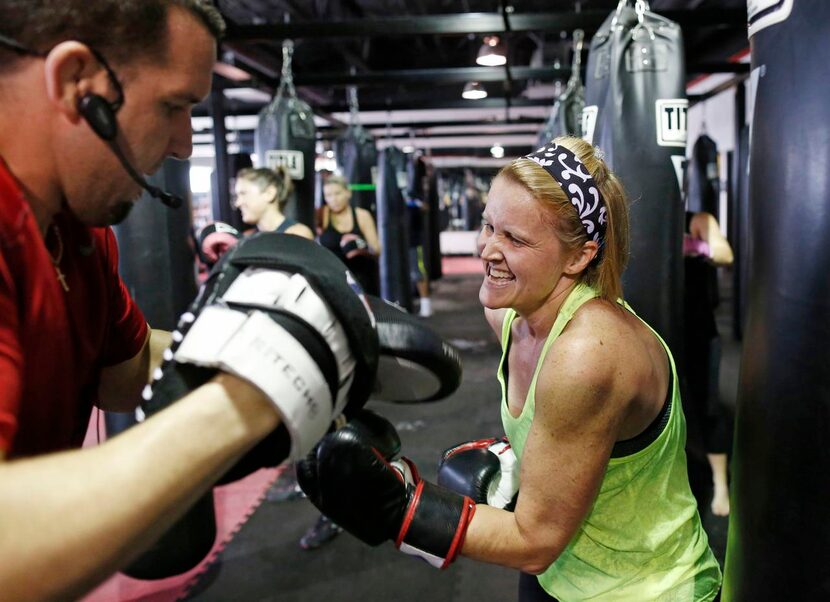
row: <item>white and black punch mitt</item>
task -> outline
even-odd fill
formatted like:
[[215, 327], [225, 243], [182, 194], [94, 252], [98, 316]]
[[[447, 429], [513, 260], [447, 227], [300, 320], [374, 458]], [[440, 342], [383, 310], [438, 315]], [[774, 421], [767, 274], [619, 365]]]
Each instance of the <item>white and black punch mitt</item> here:
[[244, 457], [224, 480], [233, 480], [261, 467], [277, 465], [289, 455], [299, 459], [325, 434], [334, 418], [360, 409], [368, 398], [375, 381], [379, 349], [374, 317], [364, 296], [347, 268], [335, 255], [314, 242], [296, 236], [265, 232], [247, 237], [227, 253], [213, 269], [189, 310], [180, 318], [171, 348], [165, 352], [165, 361], [145, 395], [144, 412], [151, 415], [209, 380], [219, 370], [231, 372], [252, 382], [274, 401], [283, 418], [282, 425]]
[[441, 400], [454, 393], [462, 381], [462, 364], [458, 350], [415, 316], [408, 313], [398, 306], [374, 296], [368, 295], [369, 304], [376, 319], [380, 353], [377, 377], [370, 399], [400, 403], [415, 403]]

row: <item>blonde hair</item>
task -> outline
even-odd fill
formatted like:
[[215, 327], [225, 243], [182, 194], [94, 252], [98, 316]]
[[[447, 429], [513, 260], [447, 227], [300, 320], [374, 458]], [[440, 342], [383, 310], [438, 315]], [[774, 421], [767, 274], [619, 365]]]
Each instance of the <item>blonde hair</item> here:
[[237, 179], [242, 179], [256, 184], [261, 192], [265, 190], [270, 186], [274, 187], [276, 191], [275, 197], [271, 202], [276, 201], [280, 211], [283, 210], [293, 190], [293, 185], [288, 169], [282, 165], [274, 169], [264, 168], [244, 168], [237, 173]]
[[338, 185], [348, 191], [350, 189], [348, 180], [345, 177], [337, 175], [332, 175], [325, 179], [323, 183], [324, 186], [329, 185]]
[[[597, 256], [579, 276], [578, 280], [596, 289], [600, 297], [613, 301], [623, 297], [621, 277], [627, 263], [629, 254], [629, 234], [628, 201], [622, 184], [599, 156], [599, 151], [582, 139], [568, 136], [556, 138], [555, 142], [571, 150], [591, 174], [599, 189], [606, 206], [607, 222], [605, 238]], [[553, 217], [551, 224], [553, 230], [568, 252], [579, 250], [589, 239], [579, 216], [559, 183], [542, 167], [531, 159], [519, 158], [502, 168], [496, 177], [503, 177], [522, 186], [542, 205], [551, 209]]]

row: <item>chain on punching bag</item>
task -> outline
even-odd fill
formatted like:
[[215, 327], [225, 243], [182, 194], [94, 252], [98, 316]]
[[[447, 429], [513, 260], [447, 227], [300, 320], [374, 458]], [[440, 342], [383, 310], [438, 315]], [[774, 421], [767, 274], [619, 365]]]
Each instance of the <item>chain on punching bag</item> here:
[[352, 193], [351, 204], [356, 207], [361, 207], [370, 211], [374, 215], [376, 211], [375, 172], [377, 168], [378, 154], [374, 139], [361, 125], [358, 118], [359, 109], [356, 88], [352, 85], [348, 91], [348, 101], [350, 109], [350, 124], [344, 135], [335, 140], [334, 149], [337, 163], [343, 175], [349, 182]]
[[682, 240], [684, 225], [684, 209], [681, 198], [682, 165], [685, 153], [687, 102], [685, 94], [685, 70], [682, 34], [677, 24], [651, 12], [646, 2], [637, 0], [633, 8], [622, 0], [592, 39], [588, 58], [583, 116], [583, 138], [603, 150], [607, 162], [620, 178], [630, 198], [630, 261], [623, 278], [625, 297], [639, 314], [666, 339], [680, 364], [682, 350], [682, 310], [683, 276]]
[[830, 79], [830, 4], [824, 0], [752, 1], [748, 4], [754, 114], [751, 121], [749, 178], [751, 258], [749, 285], [749, 308], [741, 360], [733, 460], [732, 509], [729, 523], [723, 601], [830, 600], [830, 375], [827, 343], [830, 332], [830, 180], [826, 175], [830, 157], [828, 86]]
[[293, 81], [292, 63], [293, 55], [293, 41], [285, 40], [282, 47], [283, 61], [280, 85], [273, 101], [260, 112], [255, 133], [255, 149], [258, 165], [264, 167], [285, 166], [288, 170], [293, 182], [294, 190], [284, 209], [285, 216], [298, 220], [314, 230], [315, 184], [315, 151], [316, 128], [310, 106], [297, 97]]
[[583, 29], [574, 30], [573, 39], [573, 57], [570, 77], [565, 90], [554, 103], [549, 119], [540, 133], [536, 143], [538, 147], [544, 146], [551, 140], [559, 136], [568, 135], [581, 136], [581, 116], [584, 106], [585, 95], [581, 75], [582, 53], [584, 37]]

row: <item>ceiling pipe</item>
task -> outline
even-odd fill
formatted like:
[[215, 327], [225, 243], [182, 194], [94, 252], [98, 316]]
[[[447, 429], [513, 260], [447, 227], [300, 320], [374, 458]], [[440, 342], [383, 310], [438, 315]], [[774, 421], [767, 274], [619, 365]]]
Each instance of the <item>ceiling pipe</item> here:
[[[438, 15], [403, 16], [353, 20], [335, 22], [325, 21], [262, 24], [258, 25], [229, 25], [225, 40], [229, 42], [273, 42], [281, 39], [371, 37], [439, 35], [504, 34], [507, 30], [503, 14], [499, 12]], [[579, 28], [589, 33], [596, 31], [609, 14], [609, 10], [596, 9], [576, 12], [526, 13], [512, 13], [509, 17], [509, 27], [511, 32], [572, 30]], [[746, 27], [746, 9], [699, 9], [693, 10], [658, 10], [654, 12], [676, 22], [683, 28], [712, 27]]]

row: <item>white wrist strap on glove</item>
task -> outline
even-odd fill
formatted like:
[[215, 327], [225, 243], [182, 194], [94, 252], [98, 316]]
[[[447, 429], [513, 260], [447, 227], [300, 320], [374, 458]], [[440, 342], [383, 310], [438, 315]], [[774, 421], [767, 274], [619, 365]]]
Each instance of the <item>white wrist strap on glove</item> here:
[[491, 445], [487, 450], [496, 455], [500, 463], [500, 469], [499, 478], [492, 481], [488, 487], [487, 498], [487, 505], [498, 508], [504, 508], [510, 504], [519, 488], [519, 482], [520, 472], [515, 454], [509, 442], [501, 440]]

